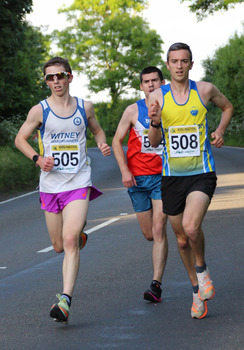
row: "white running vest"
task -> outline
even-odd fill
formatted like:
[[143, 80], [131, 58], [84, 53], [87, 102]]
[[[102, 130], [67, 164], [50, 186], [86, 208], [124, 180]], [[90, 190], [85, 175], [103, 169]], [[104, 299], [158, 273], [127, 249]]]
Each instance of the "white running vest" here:
[[91, 186], [91, 169], [88, 163], [86, 148], [87, 123], [88, 124], [84, 107], [84, 100], [76, 98], [77, 102], [77, 107], [75, 113], [69, 117], [65, 118], [62, 118], [56, 115], [51, 109], [46, 100], [40, 102], [43, 109], [43, 121], [42, 125], [38, 130], [38, 139], [40, 151], [40, 155], [44, 157], [53, 156], [55, 161], [53, 169], [49, 172], [41, 171], [40, 178], [40, 191], [47, 193], [56, 193], [73, 190], [80, 188]]

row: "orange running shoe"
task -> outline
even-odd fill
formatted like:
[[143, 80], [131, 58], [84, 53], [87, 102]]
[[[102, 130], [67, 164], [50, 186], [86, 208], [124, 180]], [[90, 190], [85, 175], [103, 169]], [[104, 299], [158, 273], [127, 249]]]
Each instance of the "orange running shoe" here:
[[207, 314], [207, 301], [202, 301], [199, 297], [198, 293], [193, 293], [193, 303], [191, 309], [191, 317], [194, 318], [200, 319], [204, 318]]
[[215, 291], [212, 280], [211, 281], [210, 276], [208, 268], [201, 273], [197, 273], [199, 288], [198, 294], [201, 300], [209, 300], [213, 298], [215, 294]]
[[85, 223], [82, 229], [82, 231], [79, 238], [79, 250], [83, 249], [86, 244], [87, 240], [88, 240], [88, 236], [84, 231], [84, 229], [87, 223], [87, 221], [85, 221]]
[[83, 249], [86, 244], [86, 243], [88, 239], [88, 235], [84, 232], [82, 231], [79, 238], [79, 250]]

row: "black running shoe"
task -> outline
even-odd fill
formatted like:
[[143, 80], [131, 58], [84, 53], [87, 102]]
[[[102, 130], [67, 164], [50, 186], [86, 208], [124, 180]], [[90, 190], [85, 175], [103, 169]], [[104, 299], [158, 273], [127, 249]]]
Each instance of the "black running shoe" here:
[[54, 317], [54, 321], [59, 322], [61, 322], [67, 324], [69, 315], [70, 308], [65, 298], [61, 298], [63, 297], [59, 294], [56, 295], [59, 300], [59, 303], [53, 304], [52, 308], [51, 306], [50, 315], [53, 319]]
[[161, 297], [162, 291], [160, 284], [156, 281], [154, 279], [151, 284], [149, 289], [144, 292], [144, 299], [153, 302], [160, 302], [162, 301]]

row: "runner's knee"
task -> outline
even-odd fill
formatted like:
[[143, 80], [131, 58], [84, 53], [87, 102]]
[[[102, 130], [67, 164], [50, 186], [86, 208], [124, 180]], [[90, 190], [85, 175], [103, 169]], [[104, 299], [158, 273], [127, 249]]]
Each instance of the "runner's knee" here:
[[76, 236], [74, 235], [69, 235], [69, 236], [65, 238], [63, 243], [65, 251], [66, 250], [73, 250], [77, 249], [78, 245], [78, 241]]
[[183, 252], [188, 250], [190, 248], [189, 239], [186, 237], [182, 238], [184, 237], [178, 237], [177, 239], [177, 243], [179, 250], [183, 251]]
[[195, 241], [197, 238], [199, 234], [199, 226], [194, 224], [194, 223], [183, 224], [184, 231], [187, 236], [190, 240]]
[[54, 249], [56, 253], [62, 253], [64, 251], [63, 246], [63, 245], [55, 243], [53, 243], [53, 249]]
[[151, 231], [149, 232], [143, 232], [143, 234], [146, 239], [146, 240], [151, 241], [153, 241], [153, 236]]

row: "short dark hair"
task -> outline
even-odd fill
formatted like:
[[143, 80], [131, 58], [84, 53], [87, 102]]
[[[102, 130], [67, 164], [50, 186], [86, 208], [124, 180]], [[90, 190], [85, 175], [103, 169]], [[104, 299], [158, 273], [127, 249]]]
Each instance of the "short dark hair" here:
[[187, 50], [189, 53], [190, 62], [192, 62], [193, 57], [192, 56], [192, 52], [190, 48], [187, 44], [180, 42], [179, 42], [172, 44], [169, 48], [167, 54], [167, 62], [169, 62], [169, 56], [171, 51], [185, 50]]
[[71, 73], [72, 75], [72, 70], [68, 61], [68, 60], [57, 56], [52, 58], [45, 63], [43, 69], [43, 73], [45, 76], [45, 72], [46, 68], [51, 66], [58, 65], [63, 65], [65, 69], [65, 71]]
[[164, 80], [162, 71], [158, 68], [155, 66], [150, 66], [146, 67], [141, 71], [140, 76], [140, 81], [142, 84], [142, 77], [143, 75], [152, 73], [157, 72], [161, 81], [163, 81]]

